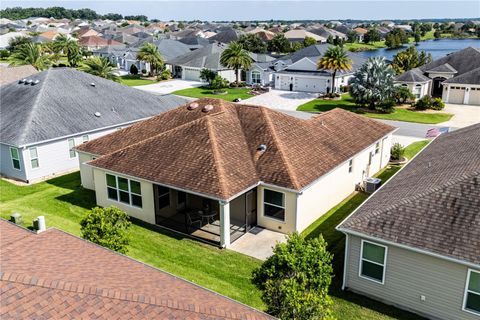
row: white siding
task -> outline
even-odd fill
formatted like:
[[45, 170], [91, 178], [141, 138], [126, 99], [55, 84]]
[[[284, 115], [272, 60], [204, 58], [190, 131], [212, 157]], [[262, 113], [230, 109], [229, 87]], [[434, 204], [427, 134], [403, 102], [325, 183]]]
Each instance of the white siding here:
[[[349, 235], [346, 277], [346, 287], [350, 290], [364, 294], [390, 304], [428, 316], [434, 319], [449, 319], [478, 320], [479, 316], [468, 313], [462, 310], [464, 292], [468, 267], [463, 265], [393, 246], [388, 246], [387, 260], [385, 274], [385, 284], [381, 284], [359, 277], [359, 269], [361, 238]], [[421, 296], [425, 296], [425, 301], [422, 301]]]
[[[20, 170], [18, 170], [13, 167], [12, 160], [10, 154], [10, 146], [4, 144], [0, 144], [0, 173], [5, 176], [11, 178], [24, 181], [27, 180], [25, 167], [25, 163], [24, 159], [26, 154], [28, 157], [28, 153], [23, 149], [17, 147], [20, 160]], [[30, 165], [29, 159], [26, 165]]]
[[81, 185], [86, 189], [95, 190], [95, 183], [94, 179], [93, 168], [89, 166], [85, 165], [85, 163], [91, 161], [94, 157], [91, 155], [85, 153], [79, 152], [78, 153], [78, 157], [80, 168], [81, 181]]

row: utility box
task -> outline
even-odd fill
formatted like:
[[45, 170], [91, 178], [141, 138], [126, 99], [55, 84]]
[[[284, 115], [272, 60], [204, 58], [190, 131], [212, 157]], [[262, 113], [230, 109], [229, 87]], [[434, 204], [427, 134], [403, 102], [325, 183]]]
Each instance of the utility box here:
[[46, 225], [44, 216], [38, 216], [33, 222], [33, 227], [37, 232], [38, 233], [42, 232], [46, 230]]
[[381, 183], [381, 179], [377, 178], [368, 178], [364, 180], [365, 186], [365, 192], [369, 193], [373, 193], [374, 192], [379, 188], [380, 188]]
[[13, 213], [10, 217], [10, 221], [18, 225], [22, 225], [23, 224], [23, 220], [21, 214], [19, 213]]

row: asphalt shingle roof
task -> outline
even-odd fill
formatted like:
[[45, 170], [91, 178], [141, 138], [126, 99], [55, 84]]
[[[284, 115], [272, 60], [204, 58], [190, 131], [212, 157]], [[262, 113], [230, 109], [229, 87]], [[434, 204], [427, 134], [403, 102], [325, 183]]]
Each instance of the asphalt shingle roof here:
[[446, 80], [444, 83], [465, 84], [480, 84], [480, 67], [479, 67], [463, 74]]
[[206, 68], [214, 70], [222, 70], [227, 69], [221, 65], [220, 60], [222, 52], [228, 47], [224, 44], [215, 42], [208, 45], [175, 58], [168, 61], [168, 63], [172, 65], [176, 65], [199, 68]]
[[[8, 144], [18, 146], [57, 138], [143, 119], [156, 115], [185, 103], [185, 99], [177, 96], [169, 95], [158, 96], [148, 93], [108, 80], [69, 68], [53, 68], [27, 78], [40, 81], [36, 85], [14, 82], [3, 86], [0, 95], [2, 105], [0, 109], [0, 142]], [[95, 112], [101, 112], [101, 117], [95, 116]]]
[[0, 290], [2, 298], [0, 317], [5, 319], [138, 319], [274, 319], [268, 315], [182, 279], [59, 230], [51, 228], [42, 233], [37, 234], [0, 219], [0, 235], [2, 246], [0, 257]]
[[409, 70], [397, 76], [395, 80], [397, 81], [406, 82], [427, 82], [431, 80], [431, 79], [424, 75], [422, 71], [418, 68], [414, 68], [414, 69]]
[[480, 67], [480, 50], [472, 47], [467, 48], [459, 51], [457, 51], [439, 59], [435, 60], [428, 64], [421, 66], [420, 68], [423, 72], [427, 72], [443, 65], [447, 64], [459, 73], [457, 75], [465, 73], [473, 69]]
[[346, 220], [338, 228], [347, 232], [352, 231], [370, 236], [472, 263], [480, 265], [480, 123], [438, 137], [404, 168], [373, 195]]

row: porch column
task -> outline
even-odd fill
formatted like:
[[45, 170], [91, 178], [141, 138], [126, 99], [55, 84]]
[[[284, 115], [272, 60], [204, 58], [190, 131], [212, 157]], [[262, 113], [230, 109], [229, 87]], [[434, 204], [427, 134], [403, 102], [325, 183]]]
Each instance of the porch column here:
[[230, 247], [230, 206], [229, 202], [219, 201], [220, 213], [220, 243], [221, 247], [226, 248]]

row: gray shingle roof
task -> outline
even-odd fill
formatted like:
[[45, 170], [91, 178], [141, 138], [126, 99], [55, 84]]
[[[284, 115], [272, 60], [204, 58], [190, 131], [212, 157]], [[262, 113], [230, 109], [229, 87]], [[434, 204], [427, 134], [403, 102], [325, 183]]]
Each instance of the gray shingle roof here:
[[167, 61], [183, 55], [191, 52], [189, 47], [185, 44], [181, 42], [175, 40], [169, 39], [161, 39], [153, 42], [157, 46], [158, 50], [162, 56]]
[[173, 65], [177, 65], [198, 68], [206, 68], [214, 70], [222, 70], [227, 69], [220, 64], [220, 60], [222, 52], [228, 47], [224, 44], [218, 43], [213, 43], [198, 49], [176, 58], [168, 61], [169, 64]]
[[419, 83], [431, 81], [431, 79], [424, 75], [422, 71], [418, 68], [414, 68], [401, 74], [397, 76], [395, 80], [401, 82], [421, 82]]
[[[171, 95], [154, 95], [108, 80], [69, 68], [55, 68], [33, 75], [30, 79], [39, 80], [39, 84], [33, 85], [16, 82], [3, 86], [0, 95], [2, 103], [0, 110], [0, 141], [7, 144], [19, 146], [116, 125], [150, 117], [178, 106], [187, 102], [184, 98]], [[95, 112], [101, 112], [100, 118], [95, 116]], [[95, 86], [90, 85], [95, 82]]]
[[435, 60], [430, 63], [420, 67], [420, 69], [424, 72], [431, 70], [437, 67], [448, 63], [452, 67], [458, 72], [458, 76], [473, 69], [480, 67], [480, 49], [469, 47], [464, 49], [450, 54], [442, 58]]
[[223, 43], [229, 43], [233, 41], [237, 41], [243, 33], [243, 32], [233, 29], [230, 29], [230, 28], [220, 32], [213, 36], [208, 39], [210, 40], [217, 41]]
[[456, 71], [450, 64], [446, 63], [437, 66], [430, 69], [426, 70], [426, 72], [431, 72], [448, 73], [457, 73], [457, 69]]
[[421, 249], [445, 256], [476, 264], [480, 262], [480, 123], [438, 137], [403, 169], [370, 198], [355, 212], [337, 228], [343, 231], [352, 231], [415, 248]]
[[480, 67], [453, 78], [448, 79], [442, 83], [468, 84], [480, 84]]

